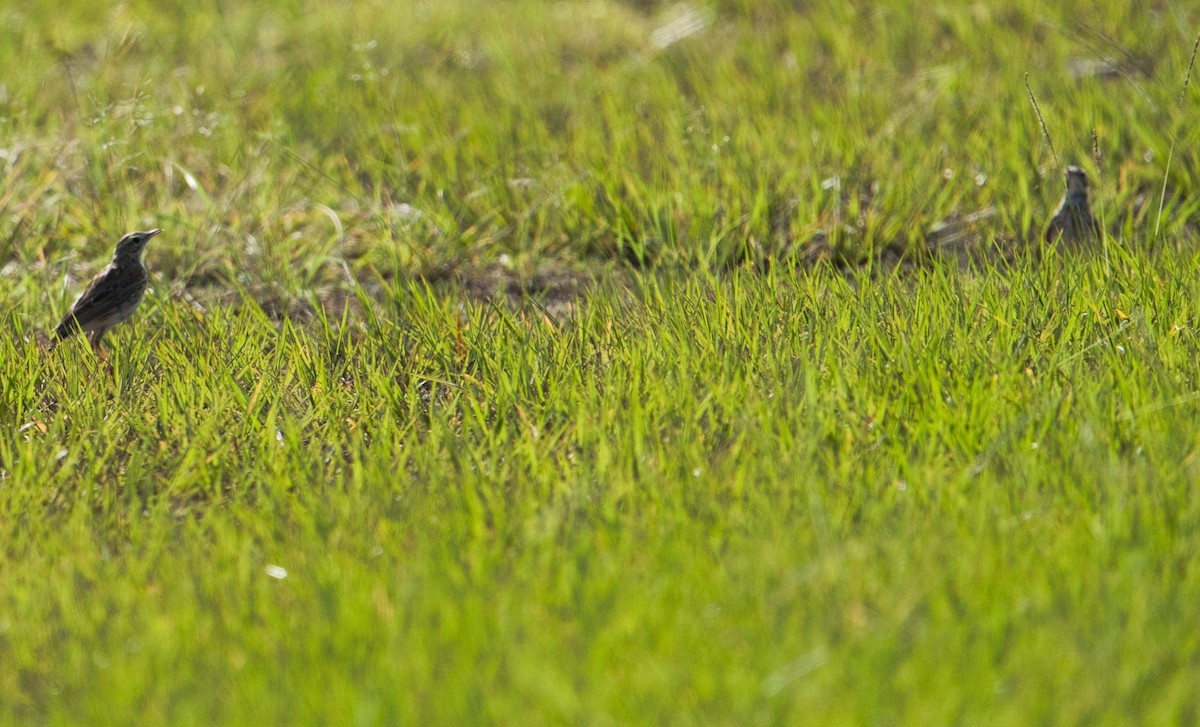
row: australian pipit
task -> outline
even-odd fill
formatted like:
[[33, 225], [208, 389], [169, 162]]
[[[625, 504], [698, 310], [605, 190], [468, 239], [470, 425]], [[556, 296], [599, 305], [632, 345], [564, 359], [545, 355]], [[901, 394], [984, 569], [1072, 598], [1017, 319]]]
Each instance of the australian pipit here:
[[1076, 166], [1068, 166], [1066, 172], [1067, 190], [1058, 208], [1049, 223], [1045, 233], [1045, 241], [1050, 244], [1058, 243], [1063, 246], [1070, 247], [1090, 239], [1096, 240], [1100, 239], [1101, 233], [1099, 225], [1090, 211], [1088, 178], [1083, 169]]
[[127, 233], [117, 244], [112, 261], [90, 283], [68, 311], [56, 328], [51, 346], [79, 331], [86, 332], [92, 348], [98, 352], [101, 339], [108, 330], [131, 316], [140, 304], [148, 284], [148, 274], [141, 260], [143, 249], [150, 239], [160, 233], [161, 229]]

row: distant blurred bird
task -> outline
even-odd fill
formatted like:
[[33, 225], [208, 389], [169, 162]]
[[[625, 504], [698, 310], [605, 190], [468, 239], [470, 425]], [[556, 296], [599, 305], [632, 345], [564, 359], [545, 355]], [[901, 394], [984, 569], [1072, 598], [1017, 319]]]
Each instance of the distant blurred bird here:
[[1087, 175], [1081, 167], [1069, 166], [1066, 171], [1067, 190], [1057, 210], [1051, 219], [1045, 233], [1045, 241], [1049, 244], [1058, 243], [1063, 246], [1070, 247], [1090, 239], [1100, 239], [1101, 233], [1099, 225], [1091, 213], [1089, 201], [1089, 185]]
[[140, 258], [149, 239], [160, 233], [161, 229], [127, 233], [117, 244], [112, 261], [88, 285], [57, 326], [51, 347], [80, 331], [87, 333], [92, 348], [99, 354], [101, 339], [108, 330], [132, 316], [142, 300], [148, 284], [148, 274]]

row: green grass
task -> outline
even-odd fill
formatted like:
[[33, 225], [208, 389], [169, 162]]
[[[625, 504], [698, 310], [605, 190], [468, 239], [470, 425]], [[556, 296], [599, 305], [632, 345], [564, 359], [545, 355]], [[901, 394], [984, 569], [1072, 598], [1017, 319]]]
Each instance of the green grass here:
[[[0, 724], [1194, 724], [1200, 717], [1200, 502], [1195, 495], [1200, 455], [1200, 287], [1197, 83], [1183, 89], [1200, 13], [1182, 5], [1109, 3], [1081, 18], [1042, 2], [794, 9], [784, 3], [459, 3], [25, 3], [0, 10], [0, 171], [0, 319], [0, 584]], [[146, 253], [155, 286], [132, 323], [109, 335], [107, 364], [76, 340], [48, 354], [37, 343], [126, 229], [164, 226]], [[1028, 253], [1062, 189], [1061, 164], [1087, 166], [1108, 235], [1102, 250], [1068, 257]], [[1073, 77], [1069, 69], [1099, 57], [1116, 60], [1120, 75]], [[1044, 141], [1024, 84], [1027, 71], [1059, 160]], [[885, 253], [915, 262], [898, 270], [869, 262]]]

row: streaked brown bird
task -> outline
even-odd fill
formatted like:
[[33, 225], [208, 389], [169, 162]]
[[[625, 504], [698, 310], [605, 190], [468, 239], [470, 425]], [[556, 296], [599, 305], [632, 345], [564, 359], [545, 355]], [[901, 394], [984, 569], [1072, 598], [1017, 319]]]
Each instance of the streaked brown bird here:
[[113, 327], [131, 317], [140, 304], [148, 284], [148, 275], [140, 257], [148, 241], [161, 232], [161, 229], [128, 233], [118, 242], [111, 262], [89, 284], [67, 312], [55, 330], [51, 347], [80, 331], [87, 333], [92, 348], [99, 354], [101, 338]]
[[1066, 177], [1067, 190], [1058, 208], [1048, 224], [1045, 234], [1045, 241], [1049, 244], [1057, 243], [1065, 247], [1072, 247], [1089, 240], [1099, 240], [1101, 236], [1100, 226], [1092, 214], [1089, 202], [1089, 185], [1087, 176], [1083, 169], [1077, 166], [1067, 166]]

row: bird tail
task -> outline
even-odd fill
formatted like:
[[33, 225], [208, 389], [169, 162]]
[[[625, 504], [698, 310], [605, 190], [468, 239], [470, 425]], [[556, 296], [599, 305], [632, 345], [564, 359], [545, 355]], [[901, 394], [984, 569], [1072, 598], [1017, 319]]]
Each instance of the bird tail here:
[[50, 336], [50, 340], [48, 350], [53, 350], [60, 342], [73, 335], [81, 329], [78, 322], [72, 315], [61, 322]]

